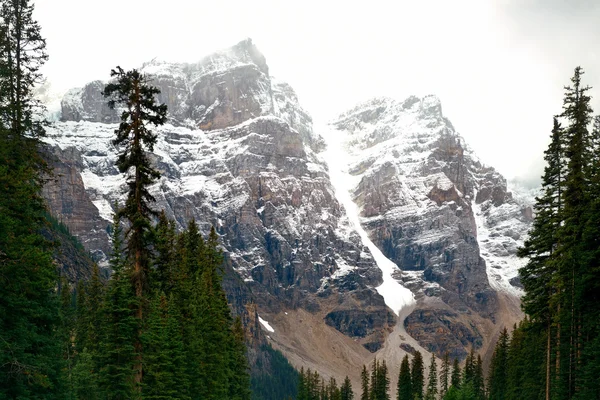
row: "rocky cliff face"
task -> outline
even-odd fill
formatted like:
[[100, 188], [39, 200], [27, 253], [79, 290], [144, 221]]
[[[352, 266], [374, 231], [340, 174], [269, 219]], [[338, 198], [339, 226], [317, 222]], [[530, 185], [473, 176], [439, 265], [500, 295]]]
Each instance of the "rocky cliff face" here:
[[[348, 156], [347, 170], [350, 178], [357, 182], [353, 191], [354, 200], [361, 208], [361, 222], [377, 245], [399, 268], [395, 276], [414, 292], [418, 301], [417, 309], [405, 320], [406, 330], [427, 348], [440, 354], [448, 350], [455, 356], [465, 357], [465, 346], [481, 347], [484, 336], [470, 320], [472, 315], [495, 322], [499, 307], [497, 296], [498, 285], [490, 286], [490, 267], [500, 270], [493, 275], [506, 283], [501, 289], [518, 292], [509, 282], [516, 274], [514, 255], [531, 220], [528, 205], [515, 201], [508, 190], [506, 180], [493, 169], [482, 165], [443, 115], [439, 100], [432, 95], [423, 98], [411, 97], [401, 102], [389, 99], [375, 99], [362, 104], [342, 115], [331, 124], [342, 137], [342, 144]], [[492, 251], [503, 260], [486, 260]], [[507, 257], [512, 259], [508, 268]]]
[[[323, 130], [315, 129], [291, 87], [270, 77], [264, 57], [249, 40], [188, 65], [153, 61], [141, 67], [161, 90], [160, 100], [169, 106], [170, 123], [158, 129], [159, 139], [152, 157], [163, 177], [152, 189], [159, 209], [164, 209], [182, 228], [193, 217], [205, 232], [214, 224], [225, 249], [228, 275], [225, 284], [232, 307], [243, 314], [246, 303], [255, 302], [261, 315], [273, 324], [272, 343], [299, 365], [320, 366], [330, 348], [314, 346], [297, 335], [304, 330], [316, 340], [332, 340], [346, 352], [329, 367], [331, 371], [344, 371], [367, 354], [381, 352], [398, 320], [376, 289], [382, 284], [382, 273], [339, 199], [330, 178]], [[360, 223], [376, 246], [398, 266], [393, 278], [414, 292], [418, 305], [405, 321], [406, 329], [425, 349], [463, 356], [469, 346], [481, 347], [485, 328], [494, 325], [500, 309], [497, 290], [513, 291], [515, 249], [522, 239], [531, 217], [523, 203], [512, 198], [501, 175], [479, 162], [442, 113], [438, 99], [412, 97], [402, 102], [381, 98], [359, 105], [332, 123], [350, 158], [345, 169], [354, 183], [353, 200], [360, 208]], [[99, 260], [105, 260], [109, 247], [107, 230], [115, 202], [124, 202], [125, 182], [114, 166], [118, 149], [111, 144], [118, 115], [105, 107], [99, 94], [105, 83], [97, 82], [69, 92], [62, 101], [62, 120], [49, 129], [47, 142], [56, 159], [57, 179], [49, 184], [45, 192], [51, 207]], [[311, 346], [322, 349], [321, 355], [311, 351]], [[292, 322], [287, 313], [300, 316]]]

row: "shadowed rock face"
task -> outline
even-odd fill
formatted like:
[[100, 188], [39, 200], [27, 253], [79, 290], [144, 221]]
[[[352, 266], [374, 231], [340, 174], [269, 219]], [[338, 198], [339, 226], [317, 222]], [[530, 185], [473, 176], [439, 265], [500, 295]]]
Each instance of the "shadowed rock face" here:
[[[157, 129], [159, 139], [151, 158], [163, 176], [151, 190], [158, 204], [183, 229], [193, 217], [205, 233], [214, 225], [221, 237], [225, 255], [225, 286], [231, 307], [258, 327], [257, 316], [249, 318], [246, 305], [252, 302], [268, 315], [299, 307], [319, 316], [327, 325], [352, 338], [372, 352], [380, 349], [396, 319], [375, 289], [382, 281], [381, 272], [337, 201], [321, 153], [325, 146], [290, 86], [269, 77], [267, 63], [249, 39], [190, 65], [152, 61], [141, 68], [161, 90], [158, 100], [168, 105], [170, 124]], [[479, 243], [474, 207], [504, 241], [489, 240], [487, 251], [498, 255], [519, 241], [527, 222], [527, 211], [514, 202], [501, 175], [480, 165], [442, 114], [438, 99], [412, 97], [401, 103], [382, 98], [368, 102], [341, 116], [333, 125], [346, 134], [349, 151], [357, 157], [350, 170], [359, 179], [354, 192], [355, 202], [362, 207], [362, 223], [375, 243], [403, 271], [395, 276], [415, 293], [420, 304], [406, 322], [407, 331], [433, 351], [465, 355], [465, 346], [478, 345], [482, 337], [470, 323], [470, 314], [492, 321], [497, 310], [497, 297], [489, 282]], [[105, 107], [99, 94], [105, 83], [95, 82], [68, 93], [63, 101], [63, 121], [49, 129], [47, 141], [56, 161], [57, 178], [44, 191], [51, 208], [101, 261], [110, 249], [107, 231], [114, 202], [125, 200], [124, 178], [114, 167], [118, 151], [112, 144], [118, 113]], [[508, 224], [518, 214], [523, 222], [508, 235]]]

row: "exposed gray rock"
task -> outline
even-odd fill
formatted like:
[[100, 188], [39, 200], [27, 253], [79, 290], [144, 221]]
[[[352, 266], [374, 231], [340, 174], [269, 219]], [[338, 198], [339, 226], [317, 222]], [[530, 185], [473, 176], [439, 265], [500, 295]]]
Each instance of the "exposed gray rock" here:
[[[301, 308], [324, 316], [324, 322], [373, 351], [379, 350], [396, 319], [375, 289], [382, 281], [381, 273], [335, 197], [326, 164], [319, 153], [326, 147], [322, 138], [313, 132], [312, 119], [300, 106], [292, 87], [270, 78], [267, 63], [249, 39], [191, 65], [152, 61], [141, 68], [162, 91], [157, 100], [169, 106], [170, 124], [157, 130], [159, 139], [151, 158], [163, 176], [152, 189], [159, 208], [175, 219], [180, 230], [194, 217], [204, 232], [215, 226], [224, 246], [227, 276], [224, 283], [232, 309], [247, 316], [246, 303], [255, 302], [261, 310], [275, 314], [285, 309]], [[488, 255], [499, 262], [493, 267], [503, 272], [502, 261], [513, 256], [531, 219], [531, 209], [515, 200], [500, 173], [481, 165], [442, 113], [440, 102], [435, 97], [411, 97], [402, 102], [379, 98], [361, 105], [341, 116], [333, 126], [347, 135], [347, 145], [356, 158], [349, 170], [359, 180], [352, 197], [361, 208], [362, 223], [377, 246], [403, 271], [395, 277], [415, 293], [420, 305], [407, 320], [407, 330], [429, 349], [438, 352], [449, 350], [458, 357], [466, 354], [465, 346], [479, 346], [481, 339], [473, 318], [494, 320], [498, 305], [495, 289], [490, 286], [485, 260]], [[63, 101], [63, 121], [50, 129], [47, 140], [59, 162], [60, 179], [45, 192], [53, 212], [67, 223], [88, 249], [107, 254], [109, 247], [107, 231], [114, 201], [123, 203], [126, 187], [114, 164], [118, 150], [111, 143], [118, 113], [106, 108], [100, 94], [104, 83], [94, 82], [68, 94]], [[483, 226], [488, 242], [480, 244]], [[430, 307], [429, 298], [443, 305]]]

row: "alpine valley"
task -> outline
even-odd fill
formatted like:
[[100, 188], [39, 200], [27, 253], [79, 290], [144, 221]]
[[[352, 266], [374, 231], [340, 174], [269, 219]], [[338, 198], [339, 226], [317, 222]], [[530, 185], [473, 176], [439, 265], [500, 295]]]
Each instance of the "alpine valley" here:
[[[249, 39], [186, 65], [152, 60], [140, 68], [162, 92], [157, 99], [169, 107], [169, 123], [157, 129], [160, 137], [151, 157], [163, 176], [152, 188], [157, 210], [163, 209], [183, 229], [193, 217], [205, 234], [215, 226], [225, 253], [225, 287], [232, 310], [245, 318], [252, 365], [261, 361], [260, 348], [267, 344], [282, 352], [294, 367], [316, 369], [325, 379], [350, 377], [356, 388], [360, 387], [360, 368], [375, 357], [388, 361], [391, 377], [397, 376], [400, 358], [417, 350], [464, 359], [472, 347], [489, 361], [498, 333], [521, 319], [518, 269], [524, 262], [515, 256], [531, 225], [533, 196], [525, 190], [508, 189], [506, 178], [479, 160], [443, 113], [437, 97], [373, 98], [338, 116], [325, 126], [315, 126], [290, 86], [270, 76], [266, 59]], [[69, 91], [61, 101], [60, 120], [52, 124], [45, 139], [53, 161], [54, 175], [43, 191], [54, 216], [68, 226], [103, 268], [108, 269], [112, 215], [115, 203], [124, 203], [127, 190], [125, 179], [115, 166], [117, 150], [112, 143], [120, 112], [108, 108], [101, 93], [106, 83], [97, 81]], [[63, 268], [72, 281], [89, 276], [90, 271], [65, 264]]]

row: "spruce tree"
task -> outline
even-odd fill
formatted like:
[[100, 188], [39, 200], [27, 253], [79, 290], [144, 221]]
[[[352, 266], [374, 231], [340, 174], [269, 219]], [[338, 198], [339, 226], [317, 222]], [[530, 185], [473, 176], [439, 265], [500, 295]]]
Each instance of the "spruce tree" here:
[[485, 383], [483, 369], [483, 362], [480, 355], [478, 353], [474, 366], [473, 386], [476, 400], [485, 400]]
[[429, 371], [427, 388], [425, 396], [425, 400], [436, 400], [438, 391], [437, 388], [438, 384], [437, 379], [438, 378], [437, 373], [437, 367], [435, 354], [432, 354], [431, 362]]
[[117, 105], [124, 107], [119, 128], [115, 130], [116, 137], [112, 144], [121, 148], [117, 161], [119, 172], [127, 174], [128, 195], [124, 207], [117, 212], [118, 218], [124, 218], [130, 223], [126, 232], [128, 255], [132, 265], [131, 277], [138, 302], [136, 316], [138, 323], [138, 336], [135, 341], [137, 356], [135, 380], [140, 390], [142, 381], [142, 351], [140, 337], [144, 306], [148, 284], [147, 278], [149, 274], [149, 256], [152, 247], [151, 236], [152, 229], [151, 218], [157, 214], [150, 205], [155, 201], [148, 188], [160, 177], [160, 173], [151, 164], [145, 151], [152, 151], [158, 137], [149, 129], [148, 125], [160, 126], [167, 121], [167, 106], [156, 104], [155, 96], [161, 92], [149, 84], [149, 79], [135, 69], [127, 72], [118, 67], [110, 72], [115, 81], [106, 86], [103, 95], [109, 98], [108, 104], [112, 109]]
[[155, 290], [169, 293], [174, 287], [176, 278], [175, 273], [177, 260], [176, 259], [176, 233], [175, 222], [167, 218], [166, 214], [163, 209], [159, 216], [158, 222], [155, 228], [155, 245], [154, 247], [156, 255], [153, 260], [152, 280], [152, 285]]
[[489, 376], [489, 382], [488, 386], [489, 392], [489, 400], [505, 400], [505, 392], [507, 384], [508, 362], [508, 344], [509, 340], [507, 328], [504, 328], [501, 333], [495, 347], [491, 362]]
[[304, 367], [302, 367], [299, 375], [298, 384], [298, 395], [297, 400], [308, 400], [308, 396], [307, 377], [304, 370]]
[[583, 232], [585, 228], [585, 216], [590, 205], [587, 188], [590, 181], [586, 175], [590, 144], [588, 126], [591, 120], [590, 96], [586, 94], [590, 88], [582, 85], [581, 79], [583, 74], [582, 68], [577, 67], [571, 80], [572, 86], [566, 86], [562, 117], [568, 122], [565, 132], [566, 136], [566, 156], [568, 160], [564, 188], [564, 221], [559, 230], [559, 242], [557, 252], [560, 257], [559, 271], [560, 281], [560, 312], [558, 316], [561, 341], [559, 350], [561, 355], [560, 366], [559, 395], [570, 397], [576, 392], [575, 383], [580, 360], [582, 317], [583, 309], [581, 299], [586, 284], [580, 279], [586, 275], [586, 251], [583, 241]]
[[51, 257], [50, 244], [39, 234], [45, 223], [45, 207], [41, 194], [44, 177], [49, 171], [40, 150], [40, 138], [43, 134], [44, 120], [35, 118], [38, 110], [33, 94], [34, 84], [40, 80], [39, 69], [46, 59], [45, 42], [40, 33], [40, 27], [33, 18], [33, 5], [27, 0], [5, 1], [0, 4], [0, 223], [0, 398], [60, 398], [61, 344], [55, 336], [59, 323], [59, 302], [56, 291], [58, 277]]
[[354, 393], [353, 391], [351, 382], [348, 376], [346, 376], [342, 385], [340, 389], [340, 395], [341, 393], [340, 399], [343, 400], [354, 400]]
[[375, 359], [374, 357], [371, 367], [371, 376], [369, 392], [369, 399], [372, 400], [378, 400], [377, 396], [378, 382], [378, 376], [379, 362], [376, 357]]
[[398, 379], [397, 394], [397, 400], [413, 400], [413, 396], [411, 375], [409, 359], [408, 355], [405, 355], [401, 363], [399, 375]]
[[461, 384], [461, 370], [459, 362], [457, 358], [454, 358], [453, 363], [451, 377], [451, 386], [456, 388], [460, 388]]
[[173, 303], [173, 299], [168, 299], [163, 293], [158, 293], [154, 298], [149, 309], [147, 326], [142, 337], [145, 351], [145, 363], [146, 367], [144, 381], [144, 399], [159, 399], [170, 398], [187, 399], [191, 398], [188, 389], [189, 385], [185, 373], [185, 357], [181, 330], [179, 325], [180, 321], [180, 315]]
[[442, 363], [440, 375], [440, 396], [443, 398], [447, 391], [449, 387], [450, 379], [450, 357], [449, 352], [445, 352], [442, 359]]
[[411, 383], [412, 395], [413, 399], [418, 400], [423, 400], [424, 378], [424, 367], [422, 355], [419, 351], [415, 352], [411, 367]]
[[137, 390], [133, 367], [136, 362], [136, 351], [133, 340], [137, 334], [138, 326], [133, 310], [137, 309], [137, 299], [133, 290], [126, 266], [127, 261], [123, 254], [123, 246], [122, 231], [119, 218], [115, 216], [112, 239], [113, 247], [110, 263], [113, 272], [106, 293], [104, 312], [104, 328], [101, 333], [101, 338], [99, 346], [100, 364], [99, 378], [102, 398], [113, 400], [122, 400], [134, 398]]
[[362, 392], [360, 400], [370, 400], [369, 393], [370, 382], [369, 381], [369, 376], [368, 371], [366, 365], [363, 365], [363, 368], [361, 374], [361, 388]]
[[230, 354], [230, 372], [229, 393], [228, 398], [234, 400], [249, 400], [251, 396], [250, 389], [250, 380], [248, 362], [246, 356], [245, 333], [240, 316], [235, 318], [232, 330], [232, 345], [229, 350]]
[[73, 339], [75, 328], [75, 311], [73, 303], [73, 298], [70, 286], [68, 280], [63, 275], [59, 282], [60, 308], [59, 312], [60, 326], [58, 330], [56, 339], [62, 346], [62, 374], [61, 379], [63, 386], [63, 392], [66, 399], [74, 399], [73, 374], [73, 370], [75, 363], [75, 349]]

